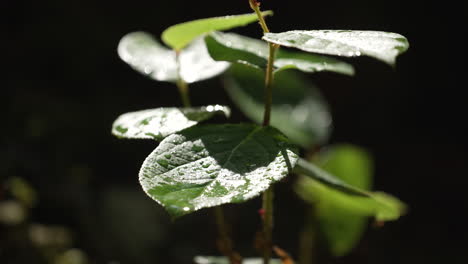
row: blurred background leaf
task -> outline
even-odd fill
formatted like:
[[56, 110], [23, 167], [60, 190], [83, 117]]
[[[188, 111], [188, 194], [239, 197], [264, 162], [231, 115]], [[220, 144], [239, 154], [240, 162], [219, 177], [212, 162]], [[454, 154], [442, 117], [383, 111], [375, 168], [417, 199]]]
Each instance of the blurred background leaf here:
[[[336, 256], [342, 256], [350, 252], [360, 240], [365, 230], [368, 216], [373, 216], [380, 221], [398, 218], [399, 212], [405, 206], [396, 199], [381, 193], [369, 193], [370, 197], [364, 197], [351, 195], [315, 180], [302, 176], [296, 184], [296, 192], [304, 199], [312, 203], [313, 207], [313, 214], [317, 219], [308, 219], [308, 221], [317, 221], [318, 225], [317, 229], [325, 238], [332, 254]], [[353, 187], [364, 191], [371, 190], [374, 166], [371, 156], [363, 149], [352, 145], [342, 144], [332, 146], [313, 156], [312, 160], [327, 172]]]
[[[323, 144], [328, 138], [330, 134], [332, 121], [327, 105], [319, 91], [313, 84], [298, 73], [289, 71], [284, 71], [276, 74], [273, 89], [273, 100], [271, 118], [271, 125], [277, 128], [285, 134], [291, 141], [304, 147], [308, 147], [316, 145]], [[262, 70], [239, 64], [232, 64], [229, 74], [225, 82], [227, 91], [230, 97], [243, 113], [257, 123], [261, 123], [263, 116], [263, 105], [264, 75]]]

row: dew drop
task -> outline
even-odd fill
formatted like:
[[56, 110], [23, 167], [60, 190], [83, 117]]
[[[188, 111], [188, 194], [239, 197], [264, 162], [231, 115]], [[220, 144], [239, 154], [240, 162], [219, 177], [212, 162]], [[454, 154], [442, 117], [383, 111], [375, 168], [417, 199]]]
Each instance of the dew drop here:
[[150, 67], [149, 66], [145, 66], [147, 67], [144, 67], [144, 73], [147, 74], [151, 74], [151, 72], [152, 72]]

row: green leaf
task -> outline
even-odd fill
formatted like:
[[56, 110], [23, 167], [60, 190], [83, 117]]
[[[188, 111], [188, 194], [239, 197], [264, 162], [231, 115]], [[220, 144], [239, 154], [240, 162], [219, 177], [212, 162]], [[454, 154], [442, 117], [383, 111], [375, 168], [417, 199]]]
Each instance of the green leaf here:
[[[235, 15], [202, 19], [196, 20], [174, 25], [166, 29], [162, 34], [162, 39], [164, 43], [176, 50], [182, 49], [196, 38], [207, 33], [214, 31], [219, 31], [228, 30], [233, 28], [247, 25], [258, 20], [257, 14], [253, 13], [251, 14]], [[273, 11], [266, 11], [262, 12], [262, 16], [272, 15]]]
[[310, 73], [319, 72], [325, 71], [338, 73], [346, 75], [353, 76], [355, 72], [353, 66], [347, 63], [328, 57], [305, 53], [303, 52], [294, 52], [282, 50], [279, 50], [274, 64], [276, 68], [276, 72], [288, 69], [295, 69]]
[[264, 191], [272, 184], [284, 178], [293, 168], [298, 158], [294, 149], [285, 136], [272, 127], [264, 127], [248, 124], [230, 125], [213, 125], [195, 126], [179, 132], [164, 139], [160, 144], [147, 158], [143, 164], [139, 174], [140, 183], [147, 194], [164, 207], [175, 218], [207, 207], [211, 207], [227, 203], [240, 203], [255, 197]]
[[206, 36], [205, 39], [206, 45], [209, 53], [212, 58], [217, 61], [225, 61], [246, 64], [246, 65], [263, 69], [266, 68], [267, 61], [269, 54], [268, 46], [266, 42], [232, 33], [213, 32]]
[[[321, 232], [325, 237], [329, 245], [331, 252], [336, 256], [343, 256], [353, 249], [360, 239], [366, 227], [367, 221], [367, 217], [353, 211], [346, 207], [347, 204], [342, 204], [340, 199], [334, 199], [336, 196], [330, 188], [324, 188], [312, 182], [309, 186], [314, 189], [310, 190], [311, 198], [315, 200], [315, 214], [317, 217]], [[371, 188], [371, 184], [373, 172], [373, 164], [371, 156], [365, 151], [357, 147], [350, 145], [339, 145], [331, 147], [324, 151], [318, 153], [314, 159], [323, 169], [339, 178], [348, 184], [367, 191]], [[298, 185], [297, 188], [302, 188]]]
[[364, 55], [376, 58], [389, 64], [394, 65], [397, 56], [407, 50], [409, 46], [407, 39], [402, 35], [395, 33], [375, 31], [328, 30], [315, 30], [307, 31], [296, 30], [280, 33], [265, 33], [263, 39], [269, 42], [278, 44], [283, 46], [297, 48], [308, 52], [349, 57], [354, 57]]
[[159, 108], [127, 113], [119, 116], [113, 124], [111, 133], [120, 138], [143, 139], [150, 139], [161, 140], [169, 135], [195, 125], [199, 122], [206, 120], [210, 118], [217, 113], [221, 113], [228, 117], [230, 116], [230, 110], [227, 106], [213, 105], [200, 107], [178, 108], [173, 107], [169, 108]]
[[[121, 39], [118, 48], [118, 53], [121, 59], [127, 63], [137, 71], [155, 80], [161, 81], [176, 82], [178, 78], [178, 71], [175, 51], [166, 48], [153, 38], [150, 34], [143, 32], [134, 32], [128, 34]], [[225, 62], [217, 62], [212, 59], [208, 53], [204, 42], [201, 38], [194, 41], [188, 46], [180, 52], [179, 58], [180, 66], [180, 75], [185, 82], [191, 83], [211, 78], [222, 73], [228, 68], [229, 64]]]
[[319, 153], [314, 157], [314, 161], [323, 169], [339, 178], [346, 183], [361, 189], [367, 190], [371, 189], [373, 172], [373, 161], [371, 155], [361, 148], [350, 144], [339, 144], [327, 148]]
[[[196, 256], [193, 261], [197, 264], [230, 264], [230, 263], [229, 259], [225, 257], [205, 256]], [[261, 258], [247, 258], [243, 259], [242, 264], [263, 264], [263, 259]], [[282, 264], [281, 260], [277, 259], [271, 259], [269, 263], [272, 264]]]
[[317, 166], [302, 159], [299, 159], [295, 168], [296, 173], [304, 175], [309, 177], [302, 177], [297, 185], [296, 191], [303, 199], [312, 203], [316, 203], [316, 192], [328, 192], [320, 196], [328, 196], [329, 199], [335, 200], [333, 205], [339, 205], [341, 209], [350, 211], [357, 214], [365, 216], [371, 216], [375, 217], [377, 221], [388, 221], [397, 219], [405, 212], [405, 205], [396, 198], [384, 193], [376, 192], [369, 192], [348, 184]]
[[[212, 58], [218, 61], [226, 61], [239, 63], [263, 69], [266, 68], [267, 61], [269, 56], [269, 51], [268, 44], [263, 41], [232, 33], [214, 32], [204, 38], [207, 45], [208, 51]], [[276, 72], [287, 69], [297, 69], [308, 73], [323, 71], [329, 71], [349, 75], [354, 75], [354, 68], [348, 64], [329, 57], [322, 56], [300, 52], [294, 52], [278, 50], [274, 65]]]
[[[294, 143], [306, 147], [316, 144], [321, 144], [327, 140], [331, 131], [331, 117], [326, 103], [315, 86], [294, 72], [285, 71], [277, 74], [275, 78], [273, 89], [273, 100], [271, 118], [271, 125], [279, 129]], [[263, 118], [264, 105], [264, 75], [261, 70], [244, 66], [239, 64], [233, 64], [229, 72], [231, 76], [227, 78], [225, 86], [229, 95], [234, 102], [242, 111], [246, 115], [257, 123], [261, 123]]]

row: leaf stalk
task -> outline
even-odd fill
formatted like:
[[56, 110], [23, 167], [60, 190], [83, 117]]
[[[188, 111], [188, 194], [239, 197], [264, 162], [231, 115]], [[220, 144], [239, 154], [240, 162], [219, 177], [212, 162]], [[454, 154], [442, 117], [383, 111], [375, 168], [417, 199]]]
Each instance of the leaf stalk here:
[[181, 75], [180, 58], [180, 51], [176, 51], [177, 71], [177, 79], [176, 84], [178, 88], [181, 99], [184, 107], [190, 107], [191, 105], [189, 93], [189, 87], [187, 83], [183, 79]]

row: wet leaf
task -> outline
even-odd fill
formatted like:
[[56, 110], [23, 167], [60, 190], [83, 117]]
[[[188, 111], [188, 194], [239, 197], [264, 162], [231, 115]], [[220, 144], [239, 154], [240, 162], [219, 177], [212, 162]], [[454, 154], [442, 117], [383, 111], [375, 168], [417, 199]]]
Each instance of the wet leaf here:
[[247, 124], [239, 125], [200, 125], [183, 130], [164, 139], [160, 144], [147, 158], [143, 164], [139, 176], [141, 185], [147, 194], [164, 207], [175, 218], [205, 208], [227, 203], [240, 203], [255, 197], [264, 191], [272, 184], [284, 178], [293, 168], [298, 157], [285, 136], [272, 127], [263, 127]]
[[397, 219], [405, 212], [405, 205], [396, 198], [384, 193], [378, 192], [369, 192], [354, 186], [348, 184], [317, 166], [302, 159], [299, 159], [295, 168], [295, 172], [309, 177], [301, 177], [296, 187], [296, 191], [303, 199], [312, 203], [316, 203], [317, 192], [323, 193], [321, 197], [327, 196], [327, 199], [334, 200], [334, 204], [345, 210], [364, 216], [372, 216], [378, 221], [388, 221]]
[[[176, 50], [179, 50], [183, 48], [195, 39], [200, 36], [213, 31], [221, 31], [247, 25], [258, 20], [257, 14], [253, 13], [251, 14], [235, 15], [202, 19], [186, 22], [168, 27], [162, 34], [162, 40], [169, 46]], [[273, 11], [266, 11], [262, 12], [263, 16], [273, 15]]]
[[[269, 51], [268, 44], [264, 41], [255, 39], [232, 33], [213, 32], [205, 38], [209, 54], [217, 61], [224, 61], [240, 63], [259, 68], [265, 69], [269, 55]], [[332, 58], [303, 52], [292, 52], [279, 49], [274, 64], [275, 72], [287, 69], [297, 69], [306, 72], [313, 73], [311, 72], [329, 71], [349, 75], [354, 75], [354, 68], [348, 64]]]
[[[149, 34], [144, 32], [134, 32], [128, 34], [121, 39], [118, 48], [118, 53], [121, 59], [127, 63], [135, 70], [155, 80], [161, 81], [176, 82], [178, 78], [177, 64], [175, 51], [168, 49], [162, 45]], [[187, 83], [191, 83], [211, 78], [220, 74], [226, 70], [229, 64], [225, 62], [217, 62], [212, 59], [208, 53], [204, 42], [202, 38], [194, 40], [191, 44], [181, 51], [179, 56], [180, 68], [180, 75]]]
[[[334, 199], [335, 195], [326, 188], [315, 188], [316, 185], [309, 185], [314, 189], [309, 191], [315, 200], [315, 214], [317, 217], [321, 232], [325, 237], [331, 252], [336, 256], [343, 256], [353, 249], [360, 239], [365, 229], [367, 222], [367, 217], [348, 209], [345, 204], [341, 204], [341, 199]], [[339, 178], [348, 184], [367, 191], [371, 189], [371, 185], [373, 170], [373, 164], [371, 156], [365, 151], [357, 147], [350, 145], [336, 145], [318, 153], [314, 159], [323, 169]]]
[[127, 113], [119, 116], [112, 126], [112, 134], [118, 137], [136, 139], [150, 139], [161, 140], [169, 135], [195, 125], [199, 122], [206, 120], [217, 114], [223, 114], [228, 118], [230, 114], [230, 110], [227, 106], [211, 105], [211, 106], [180, 108], [159, 108]]
[[[194, 258], [194, 262], [197, 264], [230, 264], [229, 259], [225, 257], [205, 256], [198, 256]], [[263, 264], [263, 259], [259, 258], [245, 258], [242, 263], [245, 264]], [[269, 264], [279, 264], [283, 263], [280, 260], [276, 259], [271, 259]]]
[[308, 52], [349, 57], [354, 57], [364, 55], [378, 59], [391, 65], [395, 64], [396, 57], [407, 50], [409, 46], [407, 39], [402, 35], [395, 33], [375, 31], [328, 30], [312, 30], [308, 31], [300, 30], [278, 33], [265, 33], [263, 39], [269, 42], [278, 44], [283, 46], [297, 48]]
[[[328, 139], [331, 131], [331, 116], [326, 103], [320, 93], [315, 86], [294, 72], [285, 71], [277, 74], [275, 78], [273, 89], [273, 100], [271, 118], [271, 125], [282, 131], [294, 143], [306, 147], [323, 143]], [[225, 86], [230, 97], [243, 113], [256, 122], [261, 123], [263, 118], [264, 110], [264, 74], [261, 70], [236, 64], [231, 67]]]

